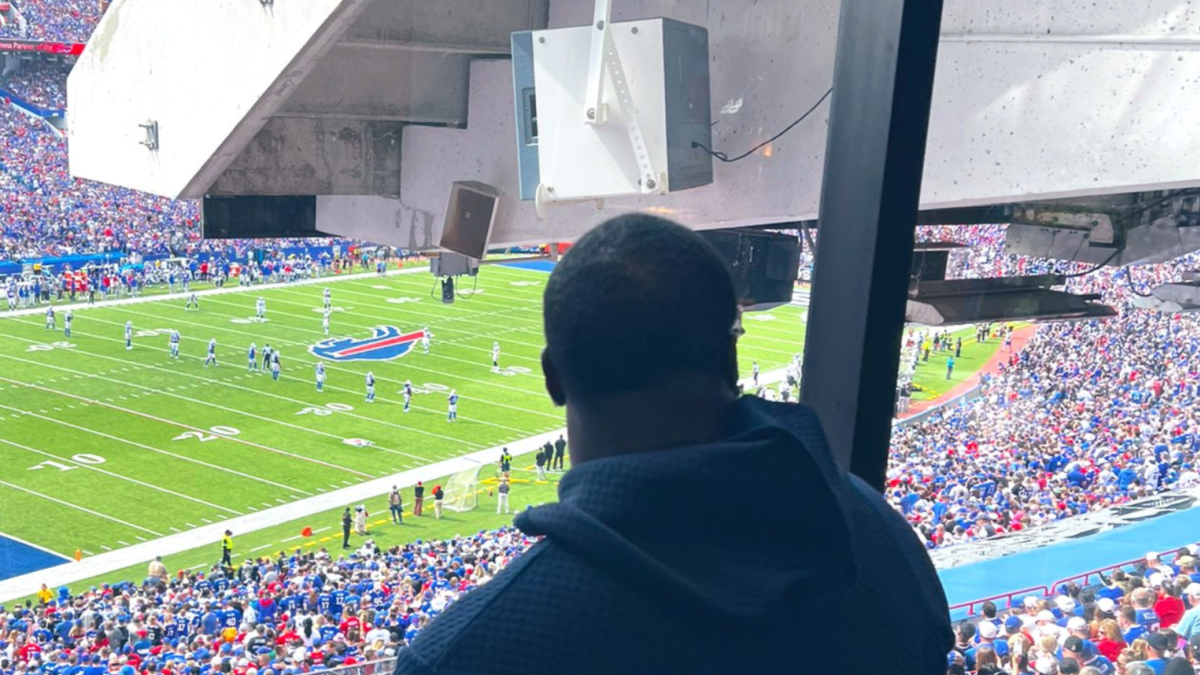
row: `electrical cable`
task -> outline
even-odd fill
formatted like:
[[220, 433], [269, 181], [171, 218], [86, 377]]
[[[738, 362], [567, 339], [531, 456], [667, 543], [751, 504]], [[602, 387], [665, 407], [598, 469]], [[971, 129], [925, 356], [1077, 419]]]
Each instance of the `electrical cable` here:
[[1073, 273], [1063, 275], [1067, 278], [1076, 278], [1089, 275], [1097, 271], [1105, 266], [1117, 257], [1121, 253], [1121, 249], [1116, 249], [1110, 256], [1100, 263], [1093, 267], [1083, 272]]
[[1153, 293], [1143, 293], [1137, 290], [1132, 279], [1132, 270], [1127, 267], [1125, 276], [1130, 290], [1135, 296], [1146, 298], [1153, 297]]
[[833, 92], [832, 87], [827, 90], [813, 106], [801, 116], [781, 131], [769, 139], [757, 145], [743, 154], [730, 158], [727, 153], [715, 151], [696, 141], [691, 142], [691, 147], [702, 149], [711, 156], [725, 163], [733, 163], [741, 160], [753, 154], [786, 134], [812, 114]]

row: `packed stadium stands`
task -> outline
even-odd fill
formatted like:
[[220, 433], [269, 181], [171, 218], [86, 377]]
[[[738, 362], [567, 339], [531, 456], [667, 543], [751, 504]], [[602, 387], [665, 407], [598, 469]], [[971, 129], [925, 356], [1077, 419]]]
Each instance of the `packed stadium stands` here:
[[[1199, 485], [1195, 407], [1200, 395], [1200, 370], [1188, 363], [1200, 346], [1200, 322], [1191, 317], [1134, 311], [1129, 301], [1135, 289], [1171, 279], [1193, 259], [1129, 270], [1103, 270], [1071, 280], [1072, 290], [1100, 293], [1122, 310], [1112, 321], [1042, 325], [1020, 353], [1001, 352], [1005, 365], [982, 385], [984, 396], [896, 428], [889, 461], [887, 497], [932, 548], [989, 538], [1113, 506], [1148, 494]], [[509, 528], [441, 542], [418, 542], [381, 552], [368, 543], [349, 557], [281, 552], [228, 571], [176, 572], [164, 583], [152, 580], [83, 589], [48, 589], [43, 603], [0, 609], [0, 673], [76, 675], [233, 672], [239, 675], [290, 675], [389, 658], [460, 594], [484, 583], [533, 543], [519, 531]], [[1171, 654], [1193, 656], [1200, 647], [1200, 577], [1193, 549], [1186, 549], [1114, 578], [1102, 588], [1066, 588], [1055, 598], [1028, 597], [1009, 613], [984, 605], [983, 616], [961, 624], [958, 645], [948, 658], [948, 673], [1137, 673], [1139, 660], [1161, 675]], [[0, 261], [110, 251], [148, 255], [185, 255], [245, 250], [255, 242], [208, 243], [200, 238], [197, 206], [70, 178], [64, 137], [47, 123], [10, 105], [0, 105]], [[950, 275], [961, 279], [1080, 270], [1066, 264], [1005, 255], [1003, 226], [923, 228], [922, 241], [956, 241], [970, 247], [951, 255]], [[32, 39], [84, 41], [99, 18], [97, 3], [84, 0], [17, 0]], [[3, 86], [38, 107], [65, 108], [65, 66], [35, 62], [8, 78]], [[0, 37], [21, 35], [12, 23], [0, 28]]]
[[96, 0], [16, 0], [14, 4], [25, 18], [28, 24], [28, 32], [20, 37], [30, 40], [65, 42], [86, 42], [101, 17], [100, 3]]
[[0, 88], [5, 90], [42, 109], [57, 110], [65, 109], [66, 105], [65, 81], [70, 69], [70, 64], [39, 60], [23, 63], [20, 69], [0, 81]]
[[347, 556], [332, 556], [326, 551], [287, 553], [247, 561], [236, 568], [197, 573], [149, 567], [145, 583], [108, 584], [81, 590], [47, 589], [44, 602], [28, 607], [0, 608], [0, 673], [51, 672], [69, 675], [91, 672], [132, 673], [275, 673], [289, 675], [388, 659], [461, 594], [484, 583], [534, 542], [511, 527], [446, 541], [413, 543], [381, 552], [369, 538]]

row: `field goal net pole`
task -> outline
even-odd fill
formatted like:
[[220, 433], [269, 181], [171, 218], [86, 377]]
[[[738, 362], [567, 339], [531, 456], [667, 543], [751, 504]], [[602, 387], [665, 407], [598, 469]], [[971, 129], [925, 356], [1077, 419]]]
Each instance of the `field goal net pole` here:
[[472, 510], [478, 506], [478, 475], [483, 466], [481, 462], [473, 460], [463, 460], [469, 462], [471, 466], [452, 475], [444, 488], [445, 494], [443, 501], [443, 508], [457, 512], [463, 512]]

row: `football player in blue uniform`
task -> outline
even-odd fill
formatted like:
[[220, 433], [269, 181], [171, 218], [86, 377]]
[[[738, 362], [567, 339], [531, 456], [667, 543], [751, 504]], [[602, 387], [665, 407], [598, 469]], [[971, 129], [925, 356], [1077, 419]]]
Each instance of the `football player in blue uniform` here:
[[132, 321], [127, 321], [125, 325], [125, 332], [124, 330], [126, 345], [126, 349], [131, 351], [132, 347]]
[[271, 367], [273, 380], [278, 381], [280, 376], [280, 370], [281, 368], [278, 350], [271, 353]]
[[46, 308], [45, 323], [45, 330], [56, 330], [56, 319], [53, 307], [51, 306]]
[[248, 362], [248, 372], [253, 372], [258, 370], [257, 352], [255, 343], [252, 342], [249, 347], [247, 352]]
[[205, 363], [205, 367], [208, 367], [210, 363], [215, 366], [218, 366], [216, 354], [216, 342], [215, 338], [211, 338], [209, 344]]
[[413, 396], [413, 389], [411, 380], [406, 380], [402, 391], [404, 399], [404, 403], [403, 412], [408, 413], [410, 410], [411, 401]]
[[457, 417], [457, 410], [458, 396], [455, 389], [451, 389], [450, 393], [447, 400], [448, 402], [448, 421], [451, 422], [456, 421]]
[[325, 368], [323, 362], [318, 362], [316, 366], [316, 384], [318, 392], [323, 392], [323, 387], [325, 380]]
[[177, 329], [172, 329], [169, 340], [169, 358], [175, 359], [179, 359], [179, 353], [180, 335]]

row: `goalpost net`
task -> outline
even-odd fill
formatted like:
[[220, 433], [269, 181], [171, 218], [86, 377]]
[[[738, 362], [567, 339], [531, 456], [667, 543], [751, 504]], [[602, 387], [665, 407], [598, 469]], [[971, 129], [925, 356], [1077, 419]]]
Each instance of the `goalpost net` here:
[[472, 466], [456, 473], [450, 477], [444, 489], [445, 493], [443, 507], [452, 511], [459, 512], [469, 511], [477, 507], [478, 501], [478, 475], [482, 467], [481, 463], [472, 461]]

